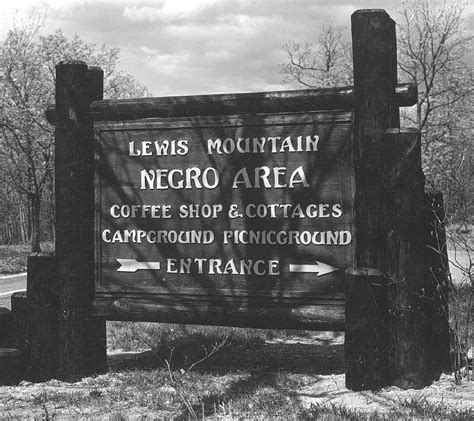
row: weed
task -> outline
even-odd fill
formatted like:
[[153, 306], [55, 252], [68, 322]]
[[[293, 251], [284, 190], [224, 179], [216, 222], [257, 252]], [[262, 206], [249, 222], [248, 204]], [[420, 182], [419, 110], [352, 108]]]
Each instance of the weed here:
[[452, 365], [454, 372], [456, 382], [460, 383], [464, 374], [469, 380], [469, 364], [468, 353], [469, 349], [472, 345], [472, 338], [474, 338], [474, 327], [472, 321], [474, 317], [474, 289], [471, 282], [458, 285], [453, 284], [451, 289], [450, 298], [450, 320], [452, 356]]
[[474, 410], [469, 408], [453, 408], [446, 405], [443, 401], [433, 402], [428, 401], [426, 397], [422, 397], [420, 398], [412, 398], [401, 400], [399, 402], [400, 407], [408, 410], [407, 416], [420, 416], [432, 419], [466, 420], [474, 419]]
[[184, 383], [186, 378], [193, 369], [219, 352], [227, 346], [228, 335], [225, 338], [212, 344], [209, 350], [203, 345], [204, 354], [201, 358], [189, 364], [186, 368], [182, 368], [177, 372], [172, 370], [172, 363], [174, 348], [172, 347], [169, 348], [169, 354], [168, 358], [164, 358], [160, 357], [159, 352], [155, 350], [157, 357], [163, 366], [167, 371], [169, 379], [169, 382], [173, 389], [186, 408], [190, 417], [194, 419], [199, 419], [193, 405], [192, 401], [188, 398], [188, 394]]
[[302, 420], [327, 419], [333, 419], [333, 418], [346, 420], [373, 419], [372, 416], [377, 414], [368, 415], [358, 411], [348, 408], [344, 405], [332, 403], [314, 403], [316, 404], [311, 404], [310, 408], [301, 412], [300, 415]]

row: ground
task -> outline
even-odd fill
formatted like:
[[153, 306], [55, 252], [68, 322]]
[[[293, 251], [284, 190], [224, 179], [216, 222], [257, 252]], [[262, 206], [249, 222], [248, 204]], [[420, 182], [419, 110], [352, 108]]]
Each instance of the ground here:
[[[349, 419], [417, 417], [457, 419], [474, 419], [474, 382], [466, 380], [456, 385], [452, 375], [442, 375], [440, 380], [421, 390], [402, 390], [394, 386], [377, 391], [352, 392], [346, 389], [343, 371], [343, 335], [331, 332], [296, 332], [283, 338], [279, 337], [257, 341], [254, 347], [243, 346], [238, 341], [223, 349], [191, 370], [185, 370], [203, 354], [201, 347], [213, 347], [210, 343], [194, 344], [179, 342], [151, 351], [110, 351], [108, 357], [109, 373], [87, 378], [75, 383], [66, 383], [55, 380], [36, 384], [24, 382], [17, 386], [0, 387], [0, 419], [42, 418], [47, 419], [63, 418], [153, 419], [160, 418], [183, 419], [195, 418], [252, 419], [305, 419], [332, 417]], [[166, 369], [166, 360], [171, 363], [171, 370]]]

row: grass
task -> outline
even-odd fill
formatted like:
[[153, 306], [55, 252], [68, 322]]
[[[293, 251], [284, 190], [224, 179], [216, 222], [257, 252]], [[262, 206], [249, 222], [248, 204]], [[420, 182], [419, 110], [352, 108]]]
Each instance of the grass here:
[[[166, 369], [146, 371], [131, 370], [97, 378], [93, 387], [68, 392], [40, 391], [32, 399], [32, 404], [37, 412], [31, 416], [45, 415], [61, 417], [61, 411], [72, 408], [80, 416], [98, 417], [106, 413], [110, 414], [119, 413], [122, 407], [124, 419], [129, 419], [131, 412], [146, 414], [152, 418], [184, 419], [195, 418], [219, 416], [241, 416], [252, 419], [265, 419], [269, 416], [282, 416], [286, 419], [296, 419], [296, 414], [301, 411], [300, 406], [283, 396], [277, 391], [268, 392], [265, 388], [257, 387], [251, 392], [245, 389], [226, 388], [226, 384], [239, 383], [243, 379], [248, 378], [248, 374], [239, 374], [218, 379], [212, 374], [190, 373], [178, 388], [170, 384], [169, 374]], [[0, 418], [4, 419], [9, 414], [0, 412]]]
[[350, 420], [368, 420], [372, 421], [381, 420], [416, 419], [427, 419], [434, 420], [439, 419], [460, 420], [472, 420], [474, 416], [474, 412], [472, 409], [458, 408], [452, 408], [442, 402], [430, 402], [425, 398], [415, 398], [399, 401], [398, 408], [393, 408], [388, 414], [375, 411], [367, 413], [347, 406], [333, 403], [313, 405], [307, 410], [301, 412], [301, 419], [308, 420], [331, 420], [335, 419]]
[[[57, 419], [77, 418], [122, 420], [129, 419], [241, 419], [264, 420], [268, 419], [301, 420], [324, 419], [369, 420], [410, 418], [468, 420], [474, 417], [473, 409], [457, 408], [442, 401], [431, 402], [422, 396], [384, 400], [391, 407], [380, 412], [364, 410], [363, 405], [355, 408], [330, 401], [339, 395], [351, 392], [341, 390], [308, 407], [301, 398], [306, 392], [321, 381], [320, 370], [312, 371], [321, 358], [326, 365], [332, 347], [342, 354], [342, 350], [324, 343], [324, 354], [314, 358], [310, 354], [294, 371], [287, 362], [296, 359], [297, 355], [291, 352], [288, 344], [276, 342], [287, 359], [281, 362], [282, 355], [275, 357], [267, 341], [287, 337], [300, 338], [302, 342], [315, 333], [304, 331], [286, 331], [128, 322], [108, 322], [108, 347], [135, 350], [152, 349], [144, 353], [130, 355], [130, 360], [119, 363], [109, 356], [109, 373], [86, 379], [73, 385], [53, 381], [23, 392], [19, 405], [0, 399], [0, 419], [23, 419], [17, 415], [23, 407], [28, 418]], [[208, 353], [214, 344], [226, 340], [227, 346], [189, 371], [190, 366]], [[366, 401], [383, 399], [375, 394], [372, 399], [367, 392]], [[339, 333], [333, 333], [334, 338], [338, 338]]]
[[[145, 351], [139, 361], [134, 354], [129, 355], [128, 360], [120, 366], [124, 368], [138, 362], [137, 368], [161, 368], [169, 364], [172, 370], [188, 370], [195, 362], [204, 359], [196, 369], [200, 371], [205, 370], [220, 375], [240, 369], [254, 371], [258, 369], [273, 371], [275, 367], [283, 367], [301, 372], [308, 371], [319, 371], [327, 374], [331, 372], [341, 372], [343, 364], [341, 337], [341, 332], [328, 332], [325, 345], [332, 346], [334, 354], [329, 363], [316, 365], [310, 368], [301, 365], [307, 363], [308, 353], [316, 358], [323, 348], [315, 344], [307, 346], [299, 344], [279, 343], [278, 340], [311, 341], [318, 333], [305, 331], [250, 329], [239, 328], [135, 322], [120, 322], [108, 321], [107, 326], [107, 346], [109, 350], [134, 351]], [[205, 358], [216, 346], [221, 344], [225, 344], [222, 350], [209, 358]], [[281, 351], [266, 354], [268, 348]], [[270, 345], [267, 341], [272, 341]]]
[[425, 396], [417, 399], [412, 398], [399, 401], [401, 410], [402, 409], [408, 410], [408, 414], [411, 416], [419, 416], [431, 419], [438, 419], [445, 418], [451, 420], [466, 420], [473, 419], [474, 415], [474, 411], [471, 409], [466, 409], [452, 408], [450, 407], [442, 401], [433, 403], [428, 401]]
[[[128, 371], [124, 373], [116, 368], [116, 373], [122, 373], [124, 384], [131, 388], [129, 393], [117, 388], [118, 396], [136, 393], [127, 399], [130, 404], [134, 402], [156, 411], [166, 411], [174, 419], [204, 418], [255, 419], [291, 419], [298, 420], [327, 419], [368, 420], [409, 418], [469, 420], [474, 417], [473, 409], [457, 408], [444, 403], [429, 401], [424, 396], [399, 399], [388, 412], [366, 412], [362, 407], [353, 408], [337, 403], [325, 403], [313, 404], [308, 408], [303, 406], [297, 391], [309, 386], [316, 381], [310, 365], [317, 363], [310, 357], [305, 360], [307, 365], [293, 371], [287, 364], [280, 364], [269, 351], [265, 341], [291, 336], [303, 339], [313, 333], [305, 331], [287, 331], [144, 323], [108, 322], [108, 346], [127, 347], [127, 338], [133, 338], [132, 342], [128, 343], [128, 349], [142, 349], [148, 346], [153, 348], [149, 355], [151, 362], [146, 371]], [[205, 355], [203, 348], [211, 349], [212, 345], [227, 338], [228, 347], [191, 371], [185, 372], [190, 364]], [[163, 362], [169, 359], [170, 370]], [[158, 392], [150, 396], [150, 389]], [[296, 357], [290, 353], [289, 359]]]
[[[27, 267], [27, 258], [30, 254], [31, 245], [27, 244], [21, 244], [17, 245], [0, 245], [0, 274], [13, 274], [25, 272]], [[41, 248], [43, 253], [54, 253], [54, 242], [41, 242]]]
[[304, 331], [250, 329], [227, 327], [203, 326], [139, 322], [107, 322], [107, 349], [119, 349], [125, 351], [134, 351], [160, 347], [165, 342], [167, 347], [182, 348], [188, 344], [196, 343], [206, 347], [215, 342], [220, 342], [225, 338], [235, 346], [256, 347], [262, 344], [267, 340], [279, 337], [285, 337], [291, 334], [305, 335]]
[[[102, 418], [108, 413], [107, 419], [223, 419], [247, 419], [258, 420], [275, 419], [294, 420], [333, 419], [356, 420], [434, 419], [471, 420], [474, 416], [474, 410], [450, 406], [442, 401], [431, 402], [423, 396], [393, 400], [391, 407], [384, 411], [364, 411], [362, 407], [354, 408], [339, 403], [327, 402], [304, 407], [294, 390], [304, 385], [305, 380], [298, 381], [287, 373], [271, 373], [257, 370], [253, 372], [244, 371], [220, 376], [206, 372], [190, 372], [178, 387], [172, 384], [168, 371], [163, 368], [154, 370], [132, 370], [115, 372], [83, 381], [77, 389], [69, 386], [68, 390], [56, 390], [52, 387], [41, 389], [33, 393], [29, 392], [32, 407], [28, 418], [61, 419], [72, 417], [93, 419]], [[0, 419], [20, 419], [14, 410], [0, 409]], [[22, 398], [21, 406], [25, 405], [26, 398]]]

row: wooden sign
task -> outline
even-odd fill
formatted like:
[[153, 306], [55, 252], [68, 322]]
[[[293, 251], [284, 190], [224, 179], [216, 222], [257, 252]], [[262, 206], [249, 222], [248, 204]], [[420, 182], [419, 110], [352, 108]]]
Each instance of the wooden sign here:
[[352, 114], [348, 112], [315, 112], [300, 114], [246, 115], [143, 120], [115, 123], [95, 122], [95, 130], [98, 147], [96, 167], [96, 243], [97, 279], [96, 293], [165, 294], [180, 295], [285, 298], [310, 297], [343, 299], [343, 272], [353, 261], [352, 205], [354, 193], [352, 147]]
[[[390, 384], [405, 388], [423, 388], [449, 366], [449, 332], [446, 295], [440, 281], [447, 278], [446, 267], [445, 256], [425, 247], [443, 237], [441, 210], [431, 200], [424, 204], [420, 132], [399, 127], [399, 106], [411, 106], [417, 103], [416, 86], [397, 85], [395, 22], [382, 10], [363, 9], [352, 14], [354, 86], [303, 90], [114, 100], [102, 100], [103, 71], [77, 61], [59, 63], [56, 67], [56, 103], [48, 108], [48, 121], [55, 125], [56, 255], [53, 261], [38, 261], [31, 273], [42, 272], [28, 288], [31, 316], [52, 327], [38, 336], [37, 323], [28, 324], [26, 366], [40, 368], [42, 381], [55, 376], [69, 382], [106, 370], [106, 320], [130, 320], [272, 328], [345, 331], [345, 358], [346, 386], [351, 390], [379, 389]], [[54, 293], [35, 297], [35, 290], [50, 291], [53, 280]], [[91, 147], [93, 125], [95, 132], [95, 167]], [[43, 309], [53, 307], [45, 316]]]

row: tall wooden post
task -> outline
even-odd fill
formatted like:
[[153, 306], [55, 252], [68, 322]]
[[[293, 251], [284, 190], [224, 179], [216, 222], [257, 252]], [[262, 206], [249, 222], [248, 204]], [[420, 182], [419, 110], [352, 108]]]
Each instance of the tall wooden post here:
[[56, 132], [55, 145], [56, 187], [56, 251], [58, 270], [59, 314], [58, 332], [58, 378], [71, 381], [106, 370], [105, 321], [91, 318], [91, 306], [94, 295], [94, 178], [93, 163], [94, 159], [93, 130], [91, 122], [86, 120], [86, 114], [93, 99], [102, 99], [103, 76], [101, 69], [89, 69], [85, 63], [77, 61], [65, 61], [56, 65]]
[[399, 111], [394, 99], [397, 76], [397, 55], [395, 23], [384, 10], [371, 9], [355, 11], [351, 18], [352, 24], [353, 65], [355, 110], [354, 139], [356, 193], [355, 202], [356, 266], [378, 269], [384, 272], [385, 238], [383, 228], [383, 172], [382, 159], [383, 151], [382, 140], [386, 129], [399, 127]]
[[[346, 273], [346, 330], [345, 349], [346, 371], [346, 387], [356, 390], [379, 388], [389, 384], [388, 357], [388, 348], [385, 334], [386, 306], [379, 303], [386, 303], [386, 288], [382, 279], [385, 269], [384, 259], [386, 246], [384, 228], [383, 204], [384, 200], [383, 181], [383, 137], [386, 130], [391, 127], [399, 127], [399, 111], [395, 101], [395, 90], [397, 83], [397, 57], [395, 23], [384, 10], [358, 10], [352, 14], [352, 31], [355, 117], [354, 128], [354, 150], [356, 193], [355, 200], [355, 216], [356, 268]], [[375, 287], [374, 279], [378, 279], [379, 287]], [[348, 283], [356, 283], [357, 288]]]

